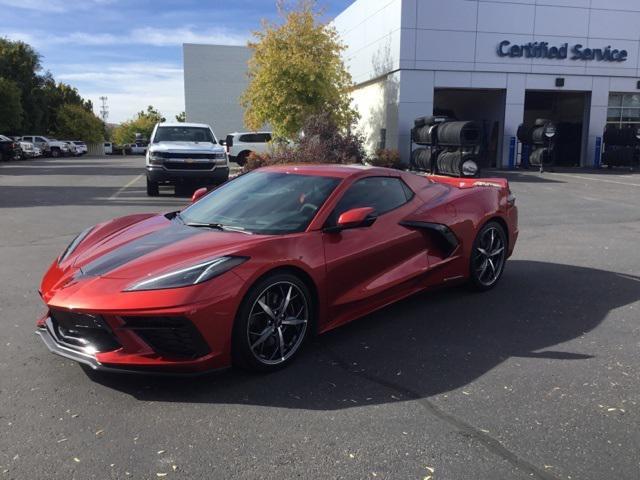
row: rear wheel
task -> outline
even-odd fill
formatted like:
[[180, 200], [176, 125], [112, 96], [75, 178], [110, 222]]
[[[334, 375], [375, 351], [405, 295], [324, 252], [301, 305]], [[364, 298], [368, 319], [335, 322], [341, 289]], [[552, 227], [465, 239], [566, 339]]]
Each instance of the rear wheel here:
[[58, 149], [52, 149], [51, 152], [51, 156], [54, 158], [58, 158], [60, 155], [60, 150]]
[[146, 183], [147, 196], [153, 196], [151, 197], [158, 196], [159, 194], [159, 186], [157, 182], [153, 182], [148, 179], [150, 178], [147, 178]]
[[234, 326], [233, 341], [233, 356], [234, 364], [246, 369], [263, 372], [273, 371], [288, 365], [299, 352], [306, 338], [312, 322], [313, 302], [308, 288], [297, 276], [286, 273], [269, 275], [252, 287], [243, 301]]
[[498, 222], [489, 222], [479, 232], [474, 242], [470, 263], [471, 283], [475, 289], [483, 291], [491, 289], [497, 284], [501, 277], [503, 272], [507, 256], [507, 237], [503, 227]]
[[251, 152], [247, 151], [242, 151], [244, 152], [239, 153], [236, 158], [236, 162], [239, 166], [243, 166], [246, 164], [248, 156], [249, 156]]

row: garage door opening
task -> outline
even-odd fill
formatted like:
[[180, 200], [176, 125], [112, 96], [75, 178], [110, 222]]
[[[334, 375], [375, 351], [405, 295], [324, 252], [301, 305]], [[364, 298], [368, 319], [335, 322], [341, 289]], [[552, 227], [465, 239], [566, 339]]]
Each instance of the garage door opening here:
[[584, 92], [530, 91], [526, 91], [525, 104], [524, 125], [533, 125], [536, 119], [548, 119], [557, 125], [557, 135], [555, 161], [556, 165], [571, 167], [577, 167], [581, 165], [581, 159], [586, 141], [586, 137], [590, 100], [590, 93]]
[[501, 154], [506, 98], [506, 90], [468, 89], [436, 89], [434, 93], [434, 114], [447, 116], [455, 119], [467, 121], [475, 121], [479, 123], [483, 130], [485, 141], [481, 154], [481, 161], [483, 166], [497, 167]]

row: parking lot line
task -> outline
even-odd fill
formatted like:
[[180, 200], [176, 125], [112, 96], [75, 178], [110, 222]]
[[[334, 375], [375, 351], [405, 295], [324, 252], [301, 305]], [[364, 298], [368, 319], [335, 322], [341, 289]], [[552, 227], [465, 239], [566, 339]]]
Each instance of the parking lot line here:
[[117, 199], [120, 194], [140, 180], [144, 175], [140, 174], [129, 182], [124, 186], [122, 187], [110, 197], [107, 199], [110, 201]]
[[571, 177], [580, 179], [598, 181], [608, 183], [623, 185], [629, 186], [640, 187], [640, 184], [634, 183], [622, 182], [613, 180], [598, 178], [589, 177], [578, 175], [573, 174], [561, 173], [545, 172], [545, 174], [550, 175], [554, 175], [564, 177]]

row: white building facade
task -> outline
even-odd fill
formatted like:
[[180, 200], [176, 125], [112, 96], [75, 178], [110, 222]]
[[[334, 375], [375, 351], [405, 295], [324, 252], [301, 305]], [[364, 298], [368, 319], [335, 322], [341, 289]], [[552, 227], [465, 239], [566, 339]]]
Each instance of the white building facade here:
[[252, 53], [247, 47], [235, 46], [188, 44], [183, 44], [184, 70], [185, 106], [187, 122], [204, 123], [211, 125], [218, 138], [225, 138], [227, 134], [243, 130], [244, 111], [241, 105], [241, 97], [248, 84], [247, 72], [248, 68], [247, 63]]
[[399, 149], [404, 159], [409, 159], [410, 133], [415, 118], [433, 113], [454, 115], [461, 120], [484, 121], [491, 140], [495, 167], [509, 166], [510, 144], [520, 124], [539, 118], [547, 118], [568, 125], [576, 138], [574, 156], [567, 164], [589, 166], [595, 163], [597, 138], [602, 136], [606, 124], [640, 123], [640, 74], [638, 60], [640, 49], [640, 0], [358, 0], [333, 21], [347, 47], [345, 58], [357, 86], [352, 95], [361, 116], [360, 125], [367, 136], [370, 150], [382, 146]]

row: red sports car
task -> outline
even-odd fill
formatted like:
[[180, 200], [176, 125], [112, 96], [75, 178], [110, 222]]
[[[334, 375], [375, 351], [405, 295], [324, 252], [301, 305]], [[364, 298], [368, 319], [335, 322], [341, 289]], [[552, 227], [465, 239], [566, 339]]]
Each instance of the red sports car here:
[[97, 369], [134, 372], [198, 373], [235, 365], [264, 372], [282, 367], [292, 361], [308, 337], [332, 329], [420, 291], [444, 284], [466, 282], [480, 290], [488, 290], [497, 284], [518, 237], [516, 204], [505, 179], [463, 179], [420, 175], [388, 169], [359, 166], [284, 166], [261, 169], [241, 176], [211, 192], [197, 191], [189, 208], [173, 213], [132, 215], [102, 223], [83, 231], [53, 263], [41, 283], [41, 295], [49, 310], [38, 322], [37, 332], [51, 351]]

